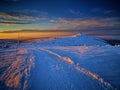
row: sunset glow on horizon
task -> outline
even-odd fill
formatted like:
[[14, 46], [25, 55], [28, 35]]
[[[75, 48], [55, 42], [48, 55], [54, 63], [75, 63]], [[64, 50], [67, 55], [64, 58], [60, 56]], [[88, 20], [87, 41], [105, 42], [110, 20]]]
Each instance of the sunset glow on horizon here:
[[63, 37], [77, 34], [77, 32], [21, 32], [23, 31], [19, 32], [7, 33], [0, 33], [0, 39], [12, 39], [17, 40], [17, 39], [21, 40], [32, 39], [45, 38], [50, 38]]
[[[103, 36], [109, 39], [113, 39], [112, 38], [116, 39], [120, 39], [119, 35], [120, 37], [120, 10], [119, 1], [117, 0], [91, 0], [93, 1], [87, 0], [51, 0], [53, 1], [45, 0], [1, 0], [0, 3], [0, 32], [4, 32], [9, 31], [7, 32], [16, 31], [20, 31], [22, 30], [29, 31], [31, 30], [36, 32], [36, 30], [45, 31], [50, 30], [53, 34], [54, 35], [54, 31], [65, 30], [66, 30], [71, 33], [72, 30], [72, 33], [76, 32], [84, 33], [90, 35], [96, 36], [103, 37]], [[11, 34], [9, 33], [8, 37], [3, 34], [4, 33], [0, 34], [0, 39], [5, 38], [13, 38], [13, 34], [15, 39], [18, 36], [16, 35], [12, 33]], [[30, 34], [31, 38], [36, 37], [36, 36], [39, 38], [41, 34], [31, 35], [30, 33], [24, 34], [24, 37], [29, 37]]]

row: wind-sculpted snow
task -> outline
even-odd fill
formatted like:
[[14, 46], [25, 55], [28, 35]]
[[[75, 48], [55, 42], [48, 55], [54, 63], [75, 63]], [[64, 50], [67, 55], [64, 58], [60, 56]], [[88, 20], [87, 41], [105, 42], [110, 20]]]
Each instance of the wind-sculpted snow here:
[[[26, 89], [28, 81], [28, 78], [30, 75], [31, 68], [34, 66], [34, 56], [27, 51], [28, 50], [22, 49], [24, 50], [19, 50], [16, 52], [9, 52], [11, 56], [12, 55], [11, 57], [13, 57], [12, 59], [8, 59], [6, 60], [10, 62], [5, 62], [3, 61], [5, 60], [1, 61], [1, 65], [0, 67], [2, 67], [2, 68], [7, 66], [8, 67], [7, 68], [4, 72], [0, 78], [0, 81], [4, 81], [5, 86], [12, 88], [21, 89]], [[4, 56], [7, 54], [9, 57], [9, 54], [6, 53], [5, 52], [3, 56], [0, 56], [6, 58], [7, 56]], [[20, 80], [25, 79], [22, 81]], [[8, 66], [6, 65], [10, 65]]]

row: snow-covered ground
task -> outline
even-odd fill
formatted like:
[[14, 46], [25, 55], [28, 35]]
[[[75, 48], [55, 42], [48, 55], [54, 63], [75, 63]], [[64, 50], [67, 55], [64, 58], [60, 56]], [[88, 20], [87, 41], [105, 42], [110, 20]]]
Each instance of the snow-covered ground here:
[[119, 70], [120, 61], [119, 56], [120, 58], [120, 47], [118, 46], [112, 46], [108, 45], [102, 40], [91, 37], [84, 35], [79, 35], [81, 34], [78, 35], [69, 37], [65, 37], [56, 39], [48, 40], [41, 42], [33, 42], [29, 43], [27, 42], [21, 43], [17, 49], [16, 49], [15, 45], [10, 48], [6, 49], [0, 49], [0, 90], [119, 90], [120, 88], [120, 68]]

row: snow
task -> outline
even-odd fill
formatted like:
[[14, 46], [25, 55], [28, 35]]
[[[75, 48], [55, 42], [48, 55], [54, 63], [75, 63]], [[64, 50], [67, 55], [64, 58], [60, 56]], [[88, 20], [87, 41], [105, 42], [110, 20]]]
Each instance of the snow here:
[[[60, 38], [51, 39], [42, 41], [42, 43], [39, 39], [38, 41], [33, 40], [35, 41], [33, 42], [35, 43], [31, 43], [31, 46], [29, 42], [29, 44], [27, 43], [23, 45], [20, 46], [27, 47], [28, 47], [28, 44], [30, 48], [32, 45], [33, 44], [36, 46], [36, 47], [40, 47], [44, 46], [42, 47], [47, 46], [81, 46], [86, 45], [87, 46], [91, 46], [96, 45], [94, 46], [98, 45], [103, 46], [108, 44], [103, 40], [96, 38], [91, 37], [84, 34], [79, 34], [72, 36], [68, 36]], [[41, 42], [37, 42], [39, 41], [40, 41]]]
[[77, 46], [88, 45], [86, 46], [95, 45], [106, 45], [106, 43], [99, 39], [93, 38], [89, 36], [82, 34], [78, 34], [80, 35], [72, 36], [71, 38], [71, 36], [60, 38], [55, 39], [53, 40], [47, 41], [42, 43], [42, 45], [47, 46]]
[[120, 56], [120, 47], [118, 46], [111, 46], [106, 43], [102, 40], [98, 39], [82, 34], [66, 37], [48, 40], [46, 40], [42, 42], [38, 40], [35, 42], [32, 41], [28, 43], [28, 42], [21, 43], [17, 49], [14, 45], [10, 48], [0, 50], [0, 90], [119, 90], [120, 88], [120, 72], [119, 68], [120, 62], [119, 58]]

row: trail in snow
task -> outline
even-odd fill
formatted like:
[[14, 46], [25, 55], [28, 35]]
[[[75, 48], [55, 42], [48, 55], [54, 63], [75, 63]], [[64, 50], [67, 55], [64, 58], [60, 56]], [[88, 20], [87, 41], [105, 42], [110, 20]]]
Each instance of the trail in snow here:
[[75, 64], [74, 63], [71, 59], [67, 57], [63, 57], [58, 54], [53, 52], [49, 50], [43, 49], [39, 49], [45, 51], [49, 53], [58, 57], [62, 60], [66, 61], [71, 64]]
[[34, 72], [31, 77], [31, 87], [27, 90], [33, 90], [31, 89], [39, 90], [37, 89], [42, 90], [69, 90], [67, 89], [72, 90], [77, 90], [79, 89], [75, 89], [79, 87], [75, 87], [73, 82], [71, 82], [68, 72], [67, 70], [66, 72], [66, 68], [68, 71], [69, 69], [64, 63], [59, 60], [59, 58], [55, 58], [52, 54], [52, 56], [48, 53], [44, 52], [46, 51], [41, 50], [37, 49], [39, 50], [33, 50], [33, 53], [36, 57], [35, 56], [36, 62], [35, 61], [36, 65], [34, 66], [36, 66], [33, 72]]
[[[0, 56], [0, 68], [1, 70], [3, 69], [0, 74], [0, 83], [5, 83], [3, 84], [5, 85], [1, 84], [0, 85], [4, 85], [2, 86], [2, 90], [3, 88], [6, 90], [9, 88], [11, 89], [12, 88], [16, 90], [25, 90], [29, 88], [27, 87], [31, 88], [30, 87], [31, 82], [33, 82], [35, 82], [32, 84], [37, 84], [36, 87], [38, 86], [38, 90], [40, 88], [36, 81], [37, 79], [41, 81], [41, 84], [46, 84], [48, 81], [44, 78], [51, 76], [52, 78], [50, 79], [51, 84], [50, 85], [48, 84], [49, 87], [46, 90], [50, 88], [54, 89], [53, 90], [60, 84], [58, 83], [62, 83], [63, 86], [63, 81], [68, 87], [67, 89], [70, 89], [71, 87], [70, 85], [72, 84], [72, 89], [77, 90], [75, 86], [74, 79], [71, 79], [73, 80], [71, 83], [71, 80], [70, 76], [67, 72], [66, 68], [67, 68], [70, 66], [72, 67], [69, 69], [68, 70], [74, 69], [79, 72], [85, 74], [85, 76], [87, 76], [93, 79], [94, 84], [96, 80], [100, 85], [100, 87], [102, 87], [106, 90], [118, 90], [110, 83], [105, 81], [104, 78], [100, 77], [99, 74], [96, 74], [90, 71], [89, 69], [83, 68], [80, 66], [78, 66], [73, 58], [71, 59], [72, 56], [68, 56], [71, 55], [68, 53], [67, 55], [66, 51], [71, 52], [73, 52], [74, 55], [73, 56], [80, 53], [81, 54], [85, 54], [85, 55], [90, 53], [93, 54], [92, 52], [88, 52], [85, 50], [89, 50], [91, 48], [85, 47], [86, 48], [82, 49], [84, 47], [69, 47], [65, 49], [65, 47], [40, 47], [38, 48], [22, 48], [15, 50], [9, 50], [7, 53], [6, 51], [4, 52], [1, 51]], [[56, 69], [60, 70], [58, 69], [60, 68], [58, 63], [61, 63], [61, 66], [66, 66], [61, 70], [63, 71], [58, 71], [62, 73], [63, 74], [55, 74], [59, 72], [56, 71]], [[33, 78], [32, 81], [31, 80], [31, 72], [33, 69], [37, 71], [38, 75], [35, 73]], [[55, 79], [57, 79], [57, 75], [58, 76], [64, 80], [62, 81], [57, 82]], [[78, 77], [79, 77], [79, 75], [77, 76], [76, 72], [75, 71], [70, 73], [75, 73], [75, 77], [73, 78]], [[49, 68], [55, 65], [56, 62], [56, 65], [54, 70], [54, 68], [50, 70]], [[44, 75], [42, 76], [43, 72], [45, 73], [48, 75], [46, 76]], [[85, 80], [81, 82], [88, 81], [89, 83], [89, 80]], [[41, 70], [39, 73], [39, 69], [42, 69], [42, 73]], [[62, 50], [62, 52], [60, 53], [58, 52]], [[82, 78], [88, 78], [83, 76]], [[94, 48], [92, 47], [91, 49], [93, 50]], [[36, 61], [40, 61], [38, 62], [36, 64]], [[96, 50], [97, 53], [99, 50]], [[56, 83], [56, 86], [53, 85]], [[94, 50], [93, 52], [95, 52], [95, 50]], [[103, 52], [104, 51], [100, 52], [103, 53]], [[33, 90], [35, 88], [34, 86]], [[59, 51], [56, 50], [58, 49]], [[98, 54], [94, 55], [95, 56]], [[37, 66], [38, 68], [35, 67]], [[56, 82], [51, 82], [54, 81]], [[55, 49], [55, 53], [54, 51]], [[118, 49], [117, 51], [119, 51]], [[42, 82], [41, 80], [42, 78]], [[72, 48], [74, 49], [71, 49]], [[114, 51], [114, 48], [113, 49]], [[109, 49], [108, 50], [109, 52]], [[79, 51], [76, 51], [77, 50]], [[75, 52], [77, 53], [74, 53]], [[65, 62], [67, 63], [64, 63]], [[79, 84], [79, 81], [78, 82]]]
[[82, 68], [79, 66], [75, 65], [73, 60], [72, 59], [68, 57], [64, 57], [52, 51], [45, 49], [39, 49], [45, 51], [53, 55], [58, 57], [60, 60], [64, 60], [64, 61], [69, 63], [69, 64], [73, 65], [76, 70], [82, 73], [83, 73], [88, 76], [98, 81], [100, 82], [98, 83], [101, 83], [103, 87], [107, 90], [109, 89], [112, 90], [117, 90], [117, 88], [114, 88], [110, 83], [105, 81], [103, 78], [96, 74], [91, 72], [90, 71], [85, 69], [86, 68]]

